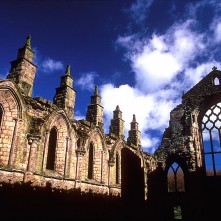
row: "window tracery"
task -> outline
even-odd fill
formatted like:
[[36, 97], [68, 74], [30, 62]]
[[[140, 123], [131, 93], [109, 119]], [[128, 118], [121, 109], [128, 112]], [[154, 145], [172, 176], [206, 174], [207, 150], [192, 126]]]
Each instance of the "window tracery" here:
[[185, 191], [184, 182], [184, 176], [183, 171], [179, 165], [175, 162], [170, 166], [170, 167], [168, 171], [167, 177], [168, 187], [168, 192], [183, 192]]
[[209, 109], [208, 109], [204, 116], [202, 120], [202, 136], [203, 142], [204, 160], [206, 172], [207, 177], [208, 176], [220, 176], [221, 174], [221, 138], [220, 134], [221, 126], [221, 103], [218, 103], [214, 105]]

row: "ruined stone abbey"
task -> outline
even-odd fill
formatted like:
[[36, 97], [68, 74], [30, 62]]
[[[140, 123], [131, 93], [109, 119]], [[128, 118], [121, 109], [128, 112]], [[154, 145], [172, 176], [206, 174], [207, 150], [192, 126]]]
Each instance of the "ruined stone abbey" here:
[[[140, 137], [139, 126], [135, 115], [131, 116], [131, 127], [126, 141], [124, 137], [124, 122], [119, 105], [113, 112], [113, 117], [110, 123], [108, 135], [104, 133], [103, 124], [103, 109], [97, 85], [88, 105], [85, 120], [75, 120], [74, 111], [76, 92], [73, 87], [73, 80], [69, 64], [61, 78], [59, 87], [57, 88], [52, 102], [41, 97], [32, 97], [32, 92], [37, 66], [33, 63], [34, 53], [31, 47], [31, 40], [29, 36], [23, 47], [18, 50], [17, 58], [11, 62], [11, 68], [6, 78], [0, 82], [0, 198], [4, 196], [4, 190], [11, 193], [8, 188], [26, 185], [33, 191], [49, 188], [52, 193], [58, 191], [66, 193], [77, 190], [81, 194], [104, 195], [108, 198], [124, 199], [131, 211], [138, 204], [141, 209], [139, 213], [133, 212], [132, 215], [142, 214], [143, 220], [216, 220], [220, 204], [215, 204], [214, 199], [221, 196], [221, 136], [220, 132], [221, 124], [221, 72], [215, 68], [196, 85], [182, 96], [182, 103], [171, 111], [170, 116], [169, 127], [165, 129], [161, 144], [153, 154], [143, 152]], [[111, 203], [109, 208], [115, 208]]]

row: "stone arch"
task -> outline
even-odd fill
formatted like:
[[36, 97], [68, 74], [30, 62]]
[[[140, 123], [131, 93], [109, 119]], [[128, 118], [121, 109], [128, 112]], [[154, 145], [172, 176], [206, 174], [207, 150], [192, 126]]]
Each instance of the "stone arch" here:
[[205, 172], [207, 176], [221, 176], [221, 123], [221, 102], [218, 102], [210, 107], [206, 112], [203, 117], [201, 121], [200, 127], [202, 136], [202, 144], [203, 148], [202, 148], [204, 163]]
[[117, 150], [118, 151], [122, 151], [120, 150], [127, 145], [125, 144], [124, 140], [120, 139], [118, 140], [117, 140], [113, 147], [111, 151], [112, 155], [116, 155]]
[[57, 120], [62, 119], [63, 122], [61, 126], [58, 127], [64, 126], [62, 127], [66, 127], [67, 133], [68, 131], [68, 136], [71, 136], [70, 132], [71, 126], [71, 124], [66, 114], [63, 110], [56, 110], [58, 111], [54, 111], [51, 115], [50, 114], [46, 120], [45, 125], [44, 125], [46, 130], [49, 130], [52, 126], [53, 125], [54, 125]]
[[58, 135], [57, 129], [56, 127], [52, 127], [49, 134], [48, 152], [47, 156], [46, 165], [46, 169], [54, 170], [55, 164], [55, 159], [57, 144], [57, 133]]
[[205, 98], [197, 108], [199, 111], [199, 115], [197, 117], [197, 121], [200, 126], [202, 121], [202, 120], [205, 114], [209, 108], [218, 103], [221, 102], [221, 91], [220, 93], [209, 95], [211, 96], [206, 96]]
[[[183, 157], [175, 153], [168, 156], [165, 163], [165, 167], [163, 173], [160, 175], [164, 177], [164, 179], [161, 179], [161, 189], [162, 187], [163, 191], [161, 194], [166, 196], [168, 205], [167, 206], [168, 214], [172, 217], [176, 217], [178, 212], [177, 210], [179, 209], [180, 215], [182, 218], [187, 212], [187, 207], [188, 209], [186, 198], [187, 192], [191, 191], [191, 186], [188, 186], [189, 174], [188, 167], [187, 163]], [[170, 176], [171, 171], [172, 175]]]
[[[174, 191], [170, 191], [169, 185], [172, 184], [173, 181], [175, 182], [174, 184], [178, 185], [173, 187], [177, 190], [175, 191], [178, 192], [184, 192], [186, 189], [186, 181], [187, 177], [188, 169], [187, 165], [185, 161], [182, 157], [177, 154], [173, 154], [169, 156], [168, 156], [166, 161], [165, 164], [165, 176], [167, 176], [167, 188], [168, 192], [172, 192]], [[176, 164], [177, 166], [175, 167], [172, 165]], [[173, 174], [168, 174], [171, 172], [173, 172]], [[180, 187], [180, 189], [178, 189], [176, 188]], [[172, 179], [173, 179], [174, 177], [174, 180], [169, 180]]]
[[99, 138], [101, 142], [102, 148], [104, 152], [108, 152], [106, 144], [106, 139], [103, 133], [99, 128], [96, 128], [90, 132], [89, 141], [93, 141], [94, 139], [93, 140], [93, 135], [96, 133]]
[[179, 164], [176, 163], [178, 162], [174, 162], [169, 168], [168, 172], [167, 173], [167, 182], [168, 192], [184, 192], [185, 190], [185, 185], [183, 171]]
[[[26, 112], [23, 111], [23, 107], [25, 103], [23, 98], [20, 93], [18, 88], [16, 84], [15, 86], [15, 83], [9, 80], [5, 80], [4, 82], [0, 82], [0, 90], [5, 93], [6, 97], [2, 97], [5, 101], [8, 95], [7, 93], [10, 93], [11, 95], [11, 99], [13, 99], [15, 103], [17, 110], [17, 118], [21, 119], [25, 117], [22, 115]], [[13, 101], [9, 99], [8, 102]]]
[[221, 176], [221, 150], [220, 145], [221, 123], [221, 92], [208, 96], [204, 99], [199, 108], [199, 114], [197, 120], [199, 126], [200, 146], [200, 152], [203, 169], [205, 175], [210, 176]]
[[103, 135], [100, 131], [100, 130], [96, 128], [90, 132], [89, 137], [85, 144], [86, 148], [86, 153], [84, 157], [85, 159], [85, 170], [84, 177], [86, 178], [88, 174], [89, 166], [90, 154], [89, 156], [90, 149], [93, 145], [93, 177], [92, 181], [93, 180], [97, 182], [106, 183], [107, 185], [108, 179], [108, 158], [109, 154], [107, 150], [107, 148], [104, 141], [105, 140]]
[[1, 125], [0, 130], [0, 164], [5, 166], [7, 165], [11, 166], [15, 166], [16, 162], [18, 163], [23, 159], [20, 159], [22, 146], [25, 144], [25, 140], [22, 140], [26, 128], [24, 123], [22, 123], [23, 117], [23, 108], [24, 102], [17, 89], [13, 83], [9, 81], [5, 81], [0, 83], [0, 103], [2, 111]]
[[[115, 163], [113, 165], [110, 169], [110, 184], [113, 185], [120, 185], [121, 183], [121, 151], [126, 145], [124, 141], [120, 139], [116, 141], [116, 142], [112, 148], [111, 152], [110, 153], [109, 160]], [[117, 162], [117, 158], [118, 156], [118, 160]]]
[[70, 123], [65, 113], [64, 112], [59, 110], [54, 112], [50, 115], [46, 121], [44, 126], [46, 133], [43, 150], [43, 158], [42, 169], [44, 170], [46, 169], [48, 152], [49, 142], [50, 132], [52, 128], [56, 128], [57, 134], [57, 141], [55, 153], [55, 157], [54, 170], [55, 171], [63, 175], [65, 175], [67, 171], [66, 172], [68, 161], [69, 159], [70, 161], [70, 157], [68, 157], [68, 154], [70, 143], [71, 132], [70, 127]]
[[93, 143], [90, 143], [88, 154], [89, 155], [88, 158], [88, 176], [87, 174], [88, 179], [93, 179], [94, 169], [94, 147]]

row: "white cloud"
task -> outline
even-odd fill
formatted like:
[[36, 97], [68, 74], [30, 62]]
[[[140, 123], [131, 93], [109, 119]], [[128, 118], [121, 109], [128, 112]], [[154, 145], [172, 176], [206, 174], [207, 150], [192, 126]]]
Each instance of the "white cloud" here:
[[[182, 88], [188, 89], [189, 88], [196, 84], [204, 77], [210, 72], [212, 71], [212, 67], [217, 66], [217, 64], [220, 62], [216, 61], [210, 61], [212, 62], [207, 62], [200, 64], [196, 67], [195, 68], [189, 67], [185, 70], [185, 75], [184, 73], [185, 78], [184, 78], [183, 82], [180, 83], [180, 87], [182, 84]], [[220, 68], [219, 65], [217, 68], [221, 69]]]
[[[153, 136], [151, 132], [155, 130], [162, 134], [165, 128], [169, 126], [169, 121], [170, 111], [181, 102], [182, 92], [186, 92], [212, 70], [212, 67], [217, 65], [220, 61], [216, 59], [214, 54], [209, 53], [211, 48], [221, 41], [221, 18], [218, 12], [211, 20], [212, 24], [207, 24], [214, 29], [213, 35], [209, 32], [204, 32], [199, 29], [200, 26], [197, 20], [197, 11], [206, 6], [207, 2], [203, 1], [199, 4], [191, 5], [184, 21], [180, 20], [167, 29], [166, 33], [150, 33], [149, 37], [141, 37], [140, 33], [135, 33], [118, 37], [117, 44], [125, 48], [125, 58], [130, 61], [136, 82], [135, 86], [123, 85], [116, 87], [110, 83], [105, 85], [101, 88], [102, 104], [103, 102], [106, 125], [110, 125], [110, 121], [113, 117], [113, 110], [119, 105], [125, 124], [125, 136], [127, 137], [133, 114], [135, 114], [141, 133], [141, 143], [144, 150], [152, 152], [160, 143], [161, 138]], [[140, 19], [143, 20], [144, 13], [152, 3], [146, 5], [145, 10], [141, 10], [140, 6], [147, 1], [138, 1], [129, 8], [134, 12], [134, 15], [140, 11], [141, 13]], [[212, 5], [216, 3], [213, 1], [208, 2]]]
[[147, 134], [143, 134], [142, 137], [142, 143], [143, 149], [146, 153], [147, 152], [153, 153], [155, 149], [156, 146], [159, 145], [160, 140], [159, 137], [152, 137]]
[[[152, 130], [158, 130], [162, 132], [168, 126], [168, 122], [169, 114], [172, 108], [176, 105], [176, 101], [172, 100], [173, 96], [170, 96], [171, 91], [166, 90], [162, 91], [162, 90], [155, 94], [145, 94], [137, 88], [130, 87], [129, 85], [122, 85], [118, 88], [111, 84], [107, 84], [102, 86], [101, 90], [102, 104], [104, 107], [105, 121], [105, 125], [110, 125], [110, 121], [113, 117], [113, 112], [118, 104], [122, 113], [122, 117], [125, 122], [125, 137], [128, 138], [128, 130], [130, 130], [130, 123], [132, 120], [134, 114], [136, 115], [136, 119], [139, 124], [139, 129], [141, 132], [141, 136], [142, 146], [152, 152], [156, 146], [160, 142], [159, 138], [155, 137], [150, 137], [145, 131]], [[106, 128], [106, 133], [109, 133], [109, 128]]]
[[219, 18], [215, 18], [217, 19], [214, 19], [210, 27], [211, 32], [212, 31], [214, 35], [213, 34], [213, 39], [218, 43], [220, 43], [221, 41], [221, 19]]
[[135, 72], [137, 87], [141, 88], [143, 91], [150, 92], [155, 91], [158, 89], [162, 88], [172, 80], [179, 73], [185, 70], [189, 63], [194, 60], [199, 53], [205, 48], [205, 44], [203, 41], [203, 34], [199, 34], [195, 32], [191, 31], [191, 26], [194, 21], [188, 20], [182, 24], [176, 24], [169, 29], [164, 35], [157, 36], [156, 34], [153, 34], [151, 38], [144, 41], [142, 46], [143, 50], [137, 53], [134, 53], [138, 48], [132, 49], [130, 60], [131, 60], [133, 69]]
[[85, 116], [81, 115], [80, 111], [76, 111], [75, 109], [75, 114], [74, 118], [77, 120], [80, 120], [85, 119]]
[[221, 40], [221, 22], [217, 24], [215, 28], [215, 38], [217, 42], [220, 42]]
[[145, 50], [142, 54], [138, 55], [137, 54], [135, 58], [132, 58], [133, 62], [133, 68], [136, 74], [136, 76], [137, 86], [147, 91], [152, 91], [160, 87], [171, 80], [180, 69], [180, 65], [179, 64], [173, 56], [169, 53], [162, 52], [158, 50], [150, 51]]
[[85, 91], [85, 89], [90, 91], [94, 90], [95, 85], [94, 83], [94, 79], [98, 76], [96, 72], [87, 72], [89, 73], [85, 73], [81, 74], [81, 77], [74, 83], [77, 85], [81, 87], [83, 91], [84, 89]]
[[51, 73], [51, 72], [64, 69], [64, 66], [62, 62], [60, 61], [56, 61], [50, 58], [46, 58], [42, 63], [42, 69], [44, 72]]

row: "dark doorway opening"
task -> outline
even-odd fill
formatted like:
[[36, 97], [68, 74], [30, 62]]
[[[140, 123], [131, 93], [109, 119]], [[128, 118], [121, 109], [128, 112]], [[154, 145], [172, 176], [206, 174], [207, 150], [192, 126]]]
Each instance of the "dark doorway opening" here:
[[128, 202], [133, 202], [133, 204], [139, 203], [144, 201], [144, 175], [143, 168], [141, 168], [141, 159], [130, 150], [128, 148], [124, 148], [122, 149], [121, 158], [121, 187], [122, 199], [127, 201]]
[[54, 170], [55, 168], [55, 157], [57, 141], [57, 131], [55, 127], [53, 127], [50, 132], [49, 139], [48, 151], [47, 160], [46, 169]]

